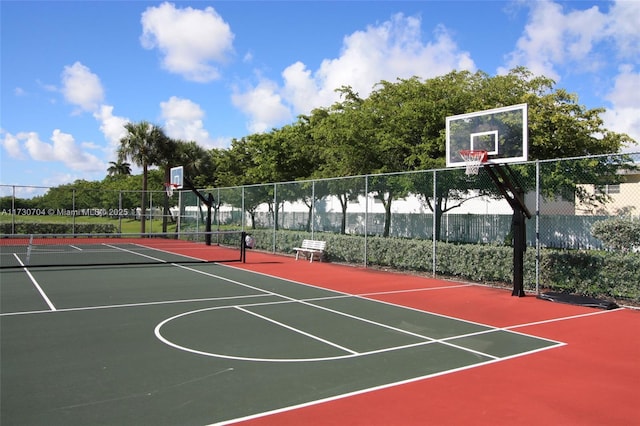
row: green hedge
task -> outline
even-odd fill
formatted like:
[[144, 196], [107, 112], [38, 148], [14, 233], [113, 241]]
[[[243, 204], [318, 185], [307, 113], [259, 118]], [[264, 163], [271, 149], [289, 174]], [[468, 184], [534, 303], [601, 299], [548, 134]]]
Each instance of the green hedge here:
[[[74, 228], [73, 224], [57, 223], [50, 223], [16, 222], [14, 228], [14, 234], [69, 234], [73, 233], [80, 234], [86, 234], [93, 233], [97, 234], [112, 233], [119, 232], [115, 225], [102, 223], [77, 223]], [[12, 223], [0, 223], [0, 234], [12, 234]]]
[[554, 251], [550, 250], [543, 252], [541, 260], [541, 279], [545, 284], [549, 283], [555, 290], [592, 296], [612, 297], [618, 299], [626, 299], [634, 301], [640, 301], [640, 254], [598, 251]]
[[[545, 289], [597, 297], [612, 298], [640, 302], [640, 253], [625, 252], [589, 251], [542, 249], [540, 256], [540, 286]], [[436, 273], [443, 276], [449, 276], [476, 282], [512, 283], [513, 265], [513, 247], [498, 245], [458, 244], [438, 242], [436, 246]], [[374, 237], [367, 238], [367, 265], [410, 271], [432, 272], [433, 247], [432, 242], [426, 240]], [[313, 238], [327, 241], [327, 261], [363, 264], [365, 238], [361, 236], [354, 236], [325, 233], [316, 233]], [[306, 238], [312, 238], [310, 233], [291, 231], [277, 231], [275, 235], [275, 252], [289, 254]], [[529, 247], [524, 256], [524, 287], [532, 291], [535, 287], [536, 273], [536, 251]], [[253, 230], [257, 249], [272, 251], [274, 247], [274, 232], [270, 230]]]
[[593, 224], [592, 229], [592, 235], [602, 241], [604, 245], [614, 250], [623, 251], [633, 251], [634, 247], [640, 248], [640, 221], [628, 219], [615, 218], [600, 221]]

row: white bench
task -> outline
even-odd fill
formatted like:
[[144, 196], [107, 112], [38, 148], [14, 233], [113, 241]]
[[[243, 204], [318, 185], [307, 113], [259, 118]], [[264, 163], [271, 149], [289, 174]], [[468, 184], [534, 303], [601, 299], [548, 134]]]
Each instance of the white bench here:
[[296, 251], [296, 260], [298, 260], [300, 253], [312, 262], [315, 256], [317, 255], [318, 260], [321, 261], [323, 255], [326, 247], [326, 242], [324, 241], [310, 240], [306, 239], [302, 241], [301, 247], [294, 247], [293, 250]]

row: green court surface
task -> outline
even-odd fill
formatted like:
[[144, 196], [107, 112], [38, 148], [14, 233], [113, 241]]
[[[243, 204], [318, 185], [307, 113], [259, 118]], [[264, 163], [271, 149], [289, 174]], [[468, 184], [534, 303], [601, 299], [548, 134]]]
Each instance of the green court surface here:
[[494, 362], [562, 345], [553, 341], [289, 281], [217, 264], [187, 265], [169, 264], [148, 266], [91, 267], [10, 269], [0, 271], [1, 397], [1, 423], [9, 425], [75, 425], [98, 424], [129, 425], [202, 425], [228, 422], [268, 412], [367, 391]]

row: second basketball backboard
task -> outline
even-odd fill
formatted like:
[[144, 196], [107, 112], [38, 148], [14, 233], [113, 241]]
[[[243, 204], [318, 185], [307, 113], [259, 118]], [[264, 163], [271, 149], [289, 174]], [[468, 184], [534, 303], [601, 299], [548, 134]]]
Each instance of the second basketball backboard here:
[[487, 151], [487, 162], [495, 164], [519, 162], [528, 161], [528, 147], [527, 104], [520, 104], [511, 106], [446, 117], [446, 163], [447, 167], [465, 166], [465, 161], [460, 154], [461, 151]]
[[179, 166], [175, 167], [170, 168], [170, 176], [171, 184], [175, 185], [175, 189], [181, 189], [183, 188], [184, 180], [184, 173], [183, 166]]

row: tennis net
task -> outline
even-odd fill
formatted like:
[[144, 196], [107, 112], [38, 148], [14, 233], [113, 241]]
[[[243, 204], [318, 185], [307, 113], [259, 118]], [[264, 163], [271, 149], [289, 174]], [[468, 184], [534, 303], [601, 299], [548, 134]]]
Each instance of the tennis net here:
[[227, 262], [245, 261], [245, 233], [241, 231], [218, 231], [216, 232], [190, 232], [174, 234], [32, 234], [0, 235], [0, 269], [26, 267], [120, 265], [143, 264]]

